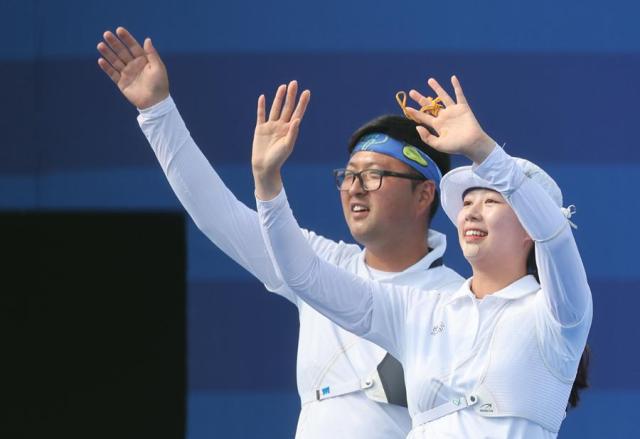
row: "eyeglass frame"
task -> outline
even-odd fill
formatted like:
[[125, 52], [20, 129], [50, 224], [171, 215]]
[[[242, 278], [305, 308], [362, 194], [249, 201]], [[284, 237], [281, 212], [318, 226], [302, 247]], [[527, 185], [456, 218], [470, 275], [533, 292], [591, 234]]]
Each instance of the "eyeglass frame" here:
[[[336, 186], [339, 191], [349, 191], [357, 177], [363, 191], [370, 192], [379, 190], [382, 185], [383, 177], [388, 176], [407, 179], [417, 181], [428, 181], [426, 177], [419, 175], [403, 173], [392, 171], [377, 169], [366, 169], [358, 172], [350, 171], [345, 168], [339, 168], [333, 170]], [[380, 177], [378, 187], [375, 189], [367, 189], [362, 176], [363, 173], [371, 173], [376, 174]], [[342, 189], [338, 183], [338, 175], [341, 171], [343, 174], [350, 173], [352, 177], [352, 181], [348, 188]], [[346, 176], [345, 174], [342, 181], [346, 180]]]

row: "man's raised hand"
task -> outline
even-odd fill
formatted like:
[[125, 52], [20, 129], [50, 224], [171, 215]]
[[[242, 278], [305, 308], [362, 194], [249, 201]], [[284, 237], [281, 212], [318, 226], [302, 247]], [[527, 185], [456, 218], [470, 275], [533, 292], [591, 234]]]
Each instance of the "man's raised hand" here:
[[167, 71], [152, 43], [150, 38], [146, 38], [142, 47], [134, 37], [123, 27], [118, 27], [115, 32], [107, 31], [103, 34], [104, 40], [96, 46], [101, 56], [98, 60], [98, 65], [111, 79], [118, 87], [123, 94], [132, 104], [141, 109], [147, 108], [165, 99], [169, 94], [169, 87]]

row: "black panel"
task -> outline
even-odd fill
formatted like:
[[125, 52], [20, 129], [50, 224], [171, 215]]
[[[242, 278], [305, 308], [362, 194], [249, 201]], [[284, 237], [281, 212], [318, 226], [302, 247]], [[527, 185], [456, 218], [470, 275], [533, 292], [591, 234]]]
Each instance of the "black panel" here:
[[183, 438], [185, 421], [185, 243], [184, 217], [177, 214], [28, 213], [0, 215], [3, 272], [1, 302], [3, 329], [3, 362], [10, 372], [2, 378], [3, 396], [9, 396], [8, 424], [3, 421], [3, 437], [40, 438], [44, 437], [87, 438], [141, 437]]

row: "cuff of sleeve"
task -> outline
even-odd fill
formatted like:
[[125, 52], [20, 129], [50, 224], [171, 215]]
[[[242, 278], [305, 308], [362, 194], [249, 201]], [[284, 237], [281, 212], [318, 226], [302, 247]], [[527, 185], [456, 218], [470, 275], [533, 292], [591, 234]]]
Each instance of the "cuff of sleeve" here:
[[497, 144], [493, 150], [482, 163], [473, 165], [472, 170], [478, 177], [490, 183], [504, 195], [508, 196], [520, 187], [525, 180], [526, 177], [513, 158], [508, 154]]
[[473, 172], [482, 177], [483, 174], [497, 161], [499, 161], [502, 155], [506, 154], [502, 148], [498, 145], [497, 143], [491, 152], [485, 159], [482, 163], [478, 164], [474, 162], [472, 165]]
[[284, 187], [282, 187], [281, 191], [273, 198], [269, 200], [262, 200], [256, 197], [256, 205], [259, 210], [271, 210], [276, 209], [281, 207], [287, 203], [287, 198], [286, 193]]
[[145, 119], [150, 119], [160, 117], [177, 107], [176, 106], [170, 94], [164, 99], [156, 104], [150, 107], [143, 109], [138, 108], [139, 114]]

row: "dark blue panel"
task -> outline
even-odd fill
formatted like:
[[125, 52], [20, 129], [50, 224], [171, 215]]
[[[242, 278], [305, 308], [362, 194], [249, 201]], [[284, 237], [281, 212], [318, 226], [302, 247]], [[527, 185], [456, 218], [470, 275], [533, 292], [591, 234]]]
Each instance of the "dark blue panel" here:
[[267, 292], [258, 281], [224, 282], [201, 284], [191, 284], [189, 288], [188, 311], [188, 373], [190, 389], [200, 389], [235, 390], [242, 389], [254, 391], [273, 390], [296, 392], [296, 378], [295, 371], [298, 325], [297, 308], [285, 299]]
[[300, 406], [300, 400], [297, 393], [273, 392], [194, 391], [189, 394], [188, 406], [189, 414], [187, 428], [188, 432], [187, 439], [242, 438], [280, 439], [294, 437]]
[[[381, 113], [399, 111], [393, 97], [396, 90], [421, 86], [429, 73], [445, 81], [451, 73], [457, 72], [462, 79], [469, 99], [484, 127], [499, 143], [506, 142], [512, 153], [545, 162], [554, 161], [578, 163], [624, 163], [640, 161], [640, 150], [634, 146], [635, 104], [640, 98], [640, 89], [634, 85], [640, 68], [640, 55], [523, 55], [407, 53], [403, 54], [366, 54], [167, 56], [175, 98], [196, 140], [213, 161], [248, 163], [255, 116], [255, 100], [264, 91], [270, 98], [277, 83], [296, 77], [314, 92], [307, 118], [304, 122], [293, 161], [318, 163], [346, 158], [345, 145], [352, 131], [365, 121]], [[131, 165], [148, 165], [154, 161], [135, 122], [136, 111], [98, 68], [94, 59], [49, 61], [37, 65], [36, 136], [9, 160], [0, 162], [0, 172], [24, 171], [35, 148], [42, 150], [40, 171]], [[15, 105], [1, 107], [0, 120], [11, 121], [6, 128], [8, 139], [23, 139], [33, 125], [33, 107], [23, 102], [21, 90], [15, 90], [10, 96]], [[615, 100], [615, 111], [607, 110], [601, 91], [602, 84], [613, 84], [625, 97]], [[4, 64], [1, 68], [27, 73], [29, 67]]]
[[[157, 0], [112, 0], [108, 2], [73, 0], [31, 0], [28, 7], [17, 8], [13, 5], [20, 0], [4, 0], [0, 5], [0, 23], [15, 33], [7, 32], [9, 42], [16, 34], [22, 37], [25, 33], [25, 21], [31, 24], [28, 15], [34, 4], [38, 21], [37, 37], [39, 50], [45, 56], [76, 56], [91, 53], [93, 39], [106, 28], [121, 25], [129, 26], [140, 35], [153, 35], [165, 47], [175, 52], [196, 51], [291, 51], [390, 50], [423, 50], [600, 51], [631, 51], [639, 49], [640, 35], [636, 20], [640, 12], [638, 3], [631, 0], [602, 1], [594, 0], [539, 0], [535, 2], [517, 2], [505, 0], [438, 2], [418, 0], [407, 0], [400, 3], [372, 2], [365, 0], [306, 2], [287, 0], [228, 2]], [[0, 46], [0, 57], [29, 54], [29, 45], [21, 42], [14, 47]]]
[[0, 63], [0, 69], [4, 85], [0, 92], [0, 131], [1, 135], [0, 160], [0, 172], [27, 172], [34, 173], [39, 171], [40, 155], [48, 143], [36, 138], [37, 126], [37, 119], [36, 106], [39, 99], [40, 83], [36, 81], [41, 77], [38, 69], [39, 63], [24, 61]]
[[592, 288], [594, 303], [594, 317], [589, 339], [592, 349], [592, 375], [591, 382], [594, 388], [599, 389], [640, 390], [640, 353], [638, 349], [640, 337], [640, 330], [637, 323], [637, 311], [640, 307], [640, 281], [627, 282], [612, 280], [591, 280], [590, 284]]
[[0, 58], [27, 59], [34, 59], [36, 48], [35, 36], [36, 22], [36, 2], [39, 0], [3, 0], [0, 4]]

